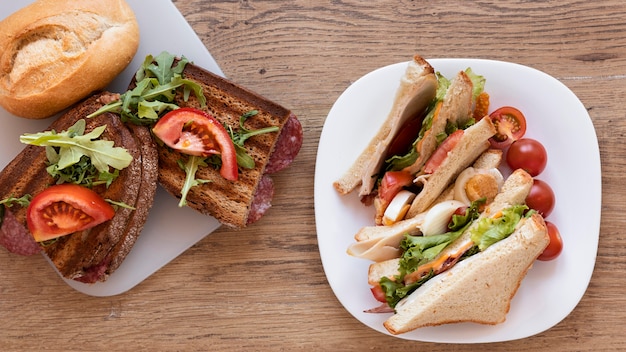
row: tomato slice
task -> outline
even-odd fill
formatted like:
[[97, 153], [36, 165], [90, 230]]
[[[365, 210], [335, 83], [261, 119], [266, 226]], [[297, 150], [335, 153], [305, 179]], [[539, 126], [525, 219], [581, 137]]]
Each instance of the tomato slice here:
[[391, 142], [387, 151], [387, 158], [396, 155], [403, 155], [408, 152], [412, 144], [417, 138], [422, 127], [423, 120], [423, 116], [419, 116], [421, 117], [414, 118], [406, 122], [401, 128], [398, 133]]
[[85, 187], [73, 184], [62, 184], [52, 186], [33, 197], [27, 209], [27, 226], [36, 241], [40, 242], [52, 239], [90, 228], [109, 220], [116, 214], [114, 208], [95, 192]]
[[437, 148], [425, 164], [424, 169], [425, 174], [432, 174], [443, 162], [446, 158], [449, 152], [457, 145], [464, 133], [464, 130], [460, 129], [454, 132], [447, 137]]
[[379, 198], [385, 202], [387, 205], [403, 187], [411, 185], [413, 182], [414, 177], [408, 172], [402, 171], [389, 171], [384, 174], [379, 187], [378, 192]]
[[370, 288], [372, 294], [377, 301], [385, 303], [387, 302], [385, 293], [380, 285], [377, 285]]
[[497, 131], [495, 135], [489, 140], [493, 148], [504, 149], [516, 140], [522, 138], [526, 131], [526, 119], [521, 111], [513, 107], [505, 106], [496, 110], [490, 114]]
[[171, 148], [185, 154], [204, 157], [212, 155], [220, 155], [222, 163], [219, 174], [226, 179], [234, 181], [238, 179], [238, 170], [235, 146], [229, 134], [219, 121], [204, 111], [192, 108], [181, 108], [169, 112], [161, 118], [154, 126], [152, 130], [158, 138]]

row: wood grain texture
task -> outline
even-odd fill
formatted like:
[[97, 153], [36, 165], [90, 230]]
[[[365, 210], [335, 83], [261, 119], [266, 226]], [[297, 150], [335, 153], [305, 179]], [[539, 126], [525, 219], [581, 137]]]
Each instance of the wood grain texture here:
[[[625, 226], [626, 189], [622, 181], [626, 163], [626, 111], [624, 107], [626, 88], [626, 3], [619, 1], [459, 1], [267, 0], [173, 0], [229, 78], [292, 109], [303, 124], [305, 140], [302, 151], [291, 168], [275, 176], [276, 194], [271, 211], [258, 224], [241, 231], [222, 229], [212, 234], [129, 292], [115, 297], [99, 298], [84, 296], [63, 284], [42, 257], [21, 258], [0, 250], [0, 349], [8, 351], [36, 350], [67, 351], [103, 350], [232, 351], [314, 351], [413, 350], [436, 351], [626, 351], [626, 243]], [[342, 91], [365, 73], [381, 66], [406, 60], [416, 52], [425, 57], [469, 57], [511, 61], [537, 68], [559, 79], [581, 99], [593, 121], [599, 141], [603, 176], [601, 233], [597, 261], [589, 288], [577, 308], [554, 328], [527, 339], [487, 345], [445, 345], [407, 341], [377, 333], [354, 319], [338, 302], [326, 281], [317, 246], [313, 201], [313, 181], [317, 145], [327, 113]], [[581, 200], [580, 213], [584, 217], [585, 201]]]

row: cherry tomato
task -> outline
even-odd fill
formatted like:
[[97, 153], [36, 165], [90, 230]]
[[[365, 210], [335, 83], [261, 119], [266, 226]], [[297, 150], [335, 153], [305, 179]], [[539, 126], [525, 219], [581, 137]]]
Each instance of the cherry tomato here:
[[408, 152], [409, 149], [412, 144], [417, 138], [422, 125], [423, 120], [421, 116], [420, 117], [414, 118], [406, 122], [402, 128], [399, 131], [390, 144], [387, 153], [387, 158], [395, 155], [403, 155]]
[[413, 182], [414, 177], [408, 172], [402, 171], [389, 171], [384, 174], [381, 183], [378, 189], [378, 194], [380, 199], [389, 203], [402, 188], [411, 185]]
[[182, 153], [190, 155], [199, 156], [220, 155], [222, 162], [220, 173], [224, 178], [233, 181], [238, 179], [238, 171], [235, 147], [229, 134], [219, 121], [207, 113], [201, 110], [190, 108], [181, 108], [172, 111], [160, 118], [153, 128], [154, 134], [168, 146]]
[[458, 143], [464, 134], [464, 130], [460, 129], [451, 134], [441, 143], [430, 157], [425, 164], [424, 168], [424, 172], [428, 174], [432, 174], [443, 162], [446, 158], [448, 154]]
[[496, 128], [496, 133], [490, 140], [492, 147], [499, 149], [504, 149], [516, 140], [522, 138], [526, 132], [526, 119], [522, 112], [513, 107], [505, 106], [496, 110], [490, 114]]
[[534, 177], [540, 174], [545, 168], [547, 164], [547, 153], [543, 145], [536, 140], [528, 138], [522, 138], [512, 143], [507, 151], [506, 158], [507, 163], [513, 170], [522, 168], [530, 174], [530, 175]]
[[386, 297], [384, 292], [381, 286], [380, 285], [376, 285], [376, 286], [371, 287], [371, 291], [375, 299], [380, 302], [386, 303]]
[[112, 218], [115, 214], [114, 208], [97, 193], [85, 187], [73, 184], [61, 184], [52, 186], [33, 197], [27, 209], [27, 226], [34, 238], [38, 242], [52, 239], [79, 231], [91, 228]]
[[563, 247], [563, 243], [562, 238], [558, 229], [552, 222], [546, 221], [546, 224], [550, 241], [548, 245], [544, 251], [539, 255], [538, 260], [547, 261], [552, 260], [558, 257], [562, 251]]
[[539, 213], [544, 217], [548, 217], [554, 208], [555, 204], [555, 195], [551, 187], [547, 183], [543, 181], [535, 178], [529, 194], [526, 199], [526, 205], [530, 208], [535, 210]]

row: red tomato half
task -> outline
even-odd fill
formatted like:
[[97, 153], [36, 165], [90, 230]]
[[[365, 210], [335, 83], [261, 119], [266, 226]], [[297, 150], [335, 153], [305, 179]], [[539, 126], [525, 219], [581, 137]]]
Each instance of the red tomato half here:
[[511, 169], [522, 169], [528, 172], [532, 176], [534, 177], [540, 174], [545, 168], [547, 164], [547, 153], [543, 145], [536, 140], [528, 138], [522, 138], [512, 143], [509, 148], [506, 155], [506, 160]]
[[384, 292], [381, 286], [380, 285], [376, 285], [376, 286], [371, 287], [371, 291], [375, 299], [380, 302], [386, 303], [386, 297]]
[[522, 138], [526, 132], [526, 119], [522, 112], [513, 107], [505, 106], [496, 110], [490, 114], [496, 128], [496, 134], [489, 140], [493, 148], [504, 149], [516, 140]]
[[546, 224], [550, 241], [548, 245], [543, 252], [539, 255], [538, 260], [547, 261], [552, 260], [558, 257], [562, 251], [563, 247], [563, 242], [558, 229], [552, 222], [546, 221]]
[[555, 195], [551, 187], [545, 182], [541, 180], [534, 179], [533, 184], [529, 193], [526, 199], [526, 204], [530, 209], [534, 209], [544, 217], [544, 218], [550, 215], [555, 205]]
[[431, 156], [426, 163], [424, 167], [424, 172], [427, 174], [432, 174], [443, 162], [446, 158], [448, 154], [458, 143], [463, 135], [464, 130], [460, 129], [451, 134], [439, 145], [435, 151]]
[[379, 198], [384, 201], [388, 204], [402, 188], [411, 185], [413, 182], [414, 177], [408, 172], [400, 171], [389, 171], [384, 174], [379, 187], [378, 192]]
[[153, 131], [156, 136], [168, 146], [182, 153], [190, 155], [199, 156], [220, 155], [222, 162], [220, 173], [224, 178], [233, 181], [238, 179], [238, 171], [235, 147], [229, 134], [219, 121], [207, 113], [201, 110], [190, 108], [182, 108], [172, 111], [163, 116], [153, 127]]
[[34, 197], [27, 208], [27, 226], [34, 238], [38, 242], [52, 239], [79, 231], [91, 228], [112, 218], [115, 214], [114, 208], [95, 192], [87, 188], [73, 184], [61, 184], [49, 187]]

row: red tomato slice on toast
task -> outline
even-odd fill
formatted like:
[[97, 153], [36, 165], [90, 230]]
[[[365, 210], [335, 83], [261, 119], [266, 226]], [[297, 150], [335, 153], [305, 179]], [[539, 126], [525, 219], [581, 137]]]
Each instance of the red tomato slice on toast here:
[[73, 184], [61, 184], [52, 186], [33, 197], [27, 210], [27, 226], [36, 241], [40, 242], [52, 239], [79, 231], [91, 228], [112, 218], [115, 214], [114, 208], [95, 192], [85, 187]]
[[219, 174], [226, 179], [234, 181], [238, 179], [238, 171], [235, 147], [229, 134], [222, 124], [216, 119], [204, 111], [192, 108], [181, 108], [172, 111], [160, 118], [153, 128], [154, 134], [162, 141], [171, 148], [185, 154], [199, 156], [220, 155], [222, 163]]

